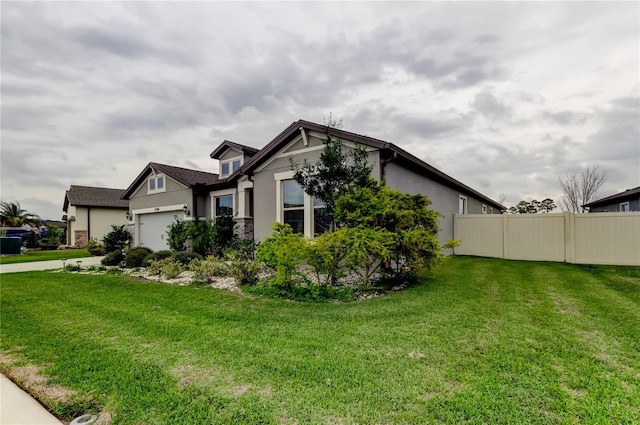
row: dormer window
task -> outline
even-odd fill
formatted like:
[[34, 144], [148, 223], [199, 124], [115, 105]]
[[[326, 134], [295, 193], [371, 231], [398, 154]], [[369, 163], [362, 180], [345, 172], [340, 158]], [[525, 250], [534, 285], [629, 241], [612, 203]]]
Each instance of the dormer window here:
[[165, 176], [161, 174], [151, 175], [148, 180], [148, 194], [154, 193], [165, 192], [166, 188], [165, 182], [166, 184]]
[[233, 158], [229, 160], [222, 161], [220, 167], [220, 171], [221, 177], [227, 177], [235, 172], [241, 167], [242, 163], [242, 157], [238, 158]]

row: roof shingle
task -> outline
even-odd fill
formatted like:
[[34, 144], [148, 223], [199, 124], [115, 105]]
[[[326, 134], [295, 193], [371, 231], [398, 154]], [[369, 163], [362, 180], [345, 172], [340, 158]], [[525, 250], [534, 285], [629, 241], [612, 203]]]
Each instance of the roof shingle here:
[[125, 191], [124, 189], [103, 188], [77, 185], [71, 185], [69, 190], [65, 192], [65, 199], [63, 209], [66, 213], [69, 205], [85, 207], [120, 208], [128, 208], [128, 201], [121, 198]]

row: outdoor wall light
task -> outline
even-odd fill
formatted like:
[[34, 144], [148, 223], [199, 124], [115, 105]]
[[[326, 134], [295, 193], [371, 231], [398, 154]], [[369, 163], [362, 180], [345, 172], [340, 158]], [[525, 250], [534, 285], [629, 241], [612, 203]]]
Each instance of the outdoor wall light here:
[[187, 216], [191, 215], [190, 214], [190, 212], [189, 212], [187, 204], [184, 204], [183, 209], [184, 214]]
[[128, 210], [125, 215], [126, 219], [129, 221], [131, 221], [132, 217], [131, 213]]

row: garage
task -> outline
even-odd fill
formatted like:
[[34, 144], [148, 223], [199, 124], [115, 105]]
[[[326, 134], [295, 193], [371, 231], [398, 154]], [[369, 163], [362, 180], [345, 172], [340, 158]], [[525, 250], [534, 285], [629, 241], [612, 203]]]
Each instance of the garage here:
[[162, 212], [143, 214], [138, 215], [138, 230], [139, 234], [138, 245], [150, 248], [154, 251], [165, 250], [169, 249], [167, 242], [167, 228], [176, 218], [180, 219], [184, 219], [184, 215], [183, 211], [170, 211], [166, 212]]

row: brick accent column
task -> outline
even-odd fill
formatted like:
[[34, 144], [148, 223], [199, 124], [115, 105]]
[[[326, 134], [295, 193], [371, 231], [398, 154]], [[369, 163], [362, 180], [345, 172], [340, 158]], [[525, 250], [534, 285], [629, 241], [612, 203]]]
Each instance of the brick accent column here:
[[252, 217], [235, 217], [234, 220], [235, 224], [234, 225], [234, 234], [238, 236], [239, 238], [244, 239], [254, 239], [254, 226]]

